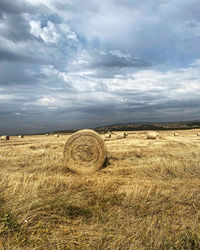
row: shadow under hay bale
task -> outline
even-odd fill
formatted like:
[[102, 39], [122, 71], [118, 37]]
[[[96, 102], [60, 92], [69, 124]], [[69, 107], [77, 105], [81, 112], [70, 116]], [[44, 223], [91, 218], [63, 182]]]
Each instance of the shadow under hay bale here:
[[106, 159], [107, 155], [107, 149], [103, 139], [99, 134], [92, 130], [81, 130], [71, 135], [66, 144], [64, 150], [64, 157], [67, 167], [74, 172], [83, 174], [87, 174], [92, 173], [100, 169], [103, 165]]

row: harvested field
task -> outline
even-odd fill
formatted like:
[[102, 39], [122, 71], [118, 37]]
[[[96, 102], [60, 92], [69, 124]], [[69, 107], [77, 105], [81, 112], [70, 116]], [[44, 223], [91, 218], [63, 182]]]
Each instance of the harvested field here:
[[[98, 171], [92, 174], [82, 175], [74, 173], [67, 169], [63, 154], [65, 144], [70, 135], [61, 135], [59, 139], [52, 135], [25, 136], [23, 140], [15, 136], [11, 136], [9, 141], [0, 141], [0, 249], [150, 249], [200, 249], [200, 160], [200, 137], [196, 136], [200, 130], [179, 130], [179, 136], [174, 137], [174, 131], [159, 131], [159, 137], [155, 140], [148, 140], [145, 131], [128, 132], [128, 137], [118, 141], [117, 134], [105, 140], [108, 152], [108, 157], [105, 165]], [[101, 135], [103, 140], [106, 135]]]

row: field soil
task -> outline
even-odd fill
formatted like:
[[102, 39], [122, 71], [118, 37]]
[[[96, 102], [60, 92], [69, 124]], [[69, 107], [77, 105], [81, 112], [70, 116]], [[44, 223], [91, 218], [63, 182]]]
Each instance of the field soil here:
[[[46, 136], [44, 135], [26, 136], [22, 139], [12, 135], [9, 141], [0, 141], [0, 249], [100, 249], [200, 249], [200, 136], [196, 136], [200, 130], [159, 131], [160, 137], [155, 140], [147, 140], [145, 131], [129, 132], [128, 137], [123, 139], [117, 139], [117, 135], [112, 135], [111, 139], [105, 140], [108, 150], [108, 156], [105, 165], [96, 173], [89, 175], [81, 175], [70, 171], [67, 167], [67, 163], [63, 158], [64, 146], [70, 135], [61, 134], [58, 139], [53, 135]], [[174, 136], [174, 132], [178, 132], [180, 136]]]

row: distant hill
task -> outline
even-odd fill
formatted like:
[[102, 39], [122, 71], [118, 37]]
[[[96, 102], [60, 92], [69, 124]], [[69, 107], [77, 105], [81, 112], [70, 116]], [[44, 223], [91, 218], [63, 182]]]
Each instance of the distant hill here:
[[[148, 130], [174, 130], [191, 129], [200, 128], [200, 121], [191, 121], [187, 122], [178, 122], [158, 123], [125, 123], [110, 125], [102, 126], [94, 128], [93, 129], [98, 132], [101, 133], [103, 133], [109, 131], [129, 131]], [[53, 133], [72, 133], [76, 131], [77, 130], [62, 130], [58, 131], [54, 131]]]
[[107, 130], [116, 131], [128, 131], [147, 130], [172, 130], [189, 129], [200, 128], [200, 121], [193, 121], [191, 122], [179, 122], [161, 123], [151, 123], [125, 124], [121, 124], [106, 126], [104, 126], [96, 128], [97, 131], [109, 131]]

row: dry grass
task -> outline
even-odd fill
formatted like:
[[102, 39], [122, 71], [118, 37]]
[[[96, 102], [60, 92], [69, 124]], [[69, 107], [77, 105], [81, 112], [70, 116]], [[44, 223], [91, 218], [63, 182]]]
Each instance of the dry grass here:
[[200, 139], [197, 135], [197, 131], [192, 131], [179, 131], [179, 137], [174, 137], [173, 132], [160, 132], [160, 139], [150, 141], [146, 139], [146, 135], [141, 133], [133, 134], [122, 140], [107, 140], [106, 143], [109, 151], [107, 166], [91, 176], [82, 176], [72, 173], [67, 170], [63, 161], [63, 149], [68, 136], [64, 135], [57, 139], [53, 135], [47, 136], [26, 136], [23, 141], [17, 137], [11, 137], [9, 141], [0, 141], [0, 249], [135, 249], [200, 249]]

